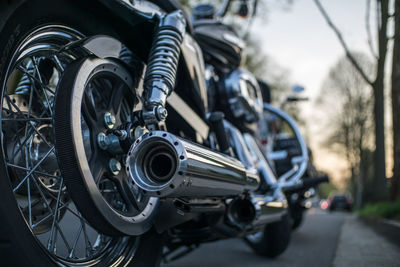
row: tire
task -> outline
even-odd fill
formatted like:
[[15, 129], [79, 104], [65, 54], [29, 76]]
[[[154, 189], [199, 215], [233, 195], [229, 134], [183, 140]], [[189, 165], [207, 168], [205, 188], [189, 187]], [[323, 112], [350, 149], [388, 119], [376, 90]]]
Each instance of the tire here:
[[246, 243], [259, 255], [269, 258], [274, 258], [278, 256], [284, 252], [288, 246], [290, 241], [291, 233], [291, 226], [290, 219], [289, 215], [285, 215], [281, 221], [276, 222], [266, 225], [263, 232], [257, 233], [258, 236], [254, 238], [249, 237], [249, 236], [245, 238]]
[[294, 230], [296, 229], [302, 224], [303, 218], [304, 209], [301, 207], [298, 207], [291, 209], [290, 216], [291, 214], [292, 222], [292, 229]]
[[[110, 35], [119, 39], [114, 29], [109, 26], [107, 15], [96, 3], [85, 4], [73, 1], [32, 0], [20, 3], [15, 7], [8, 6], [0, 11], [8, 11], [7, 16], [2, 16], [1, 24], [0, 53], [0, 81], [2, 96], [2, 103], [8, 103], [8, 109], [2, 107], [1, 116], [2, 144], [0, 156], [0, 255], [3, 266], [72, 266], [76, 265], [83, 266], [126, 266], [130, 265], [141, 266], [159, 266], [164, 240], [163, 236], [152, 230], [140, 237], [106, 237], [97, 232], [97, 237], [101, 238], [99, 247], [105, 245], [96, 252], [96, 242], [88, 243], [85, 236], [85, 244], [93, 254], [85, 255], [77, 260], [78, 256], [72, 254], [72, 259], [60, 258], [57, 253], [61, 253], [61, 248], [55, 249], [54, 244], [50, 244], [51, 251], [47, 249], [46, 242], [40, 239], [42, 235], [50, 234], [48, 229], [38, 231], [34, 229], [32, 222], [27, 220], [27, 209], [22, 210], [21, 202], [17, 197], [29, 195], [29, 216], [32, 221], [32, 206], [31, 192], [37, 195], [38, 203], [43, 204], [51, 212], [55, 207], [55, 214], [41, 215], [42, 220], [37, 219], [37, 225], [41, 222], [48, 223], [52, 217], [52, 227], [57, 226], [55, 232], [59, 243], [62, 238], [61, 229], [70, 229], [71, 233], [81, 233], [90, 227], [79, 215], [69, 197], [64, 191], [62, 182], [57, 181], [59, 188], [60, 202], [70, 203], [60, 208], [58, 213], [59, 200], [55, 201], [51, 186], [42, 186], [36, 172], [39, 168], [32, 167], [28, 173], [28, 166], [25, 171], [17, 170], [11, 166], [8, 146], [12, 140], [16, 139], [20, 142], [19, 136], [8, 136], [7, 119], [5, 114], [9, 111], [18, 110], [15, 114], [10, 115], [17, 117], [23, 113], [10, 104], [10, 98], [4, 89], [9, 86], [7, 82], [12, 73], [8, 71], [14, 55], [18, 49], [24, 49], [20, 45], [35, 30], [50, 24], [59, 26], [63, 25], [85, 35], [103, 34]], [[60, 221], [68, 216], [74, 216], [81, 224], [65, 225]], [[23, 152], [21, 148], [15, 155], [24, 155], [27, 161], [32, 161], [30, 152]], [[20, 181], [17, 174], [25, 173], [30, 182], [27, 186], [24, 179]], [[15, 121], [14, 126], [10, 123], [10, 129], [18, 128], [21, 123]], [[57, 153], [50, 150], [48, 154], [56, 157]], [[72, 241], [68, 233], [63, 236], [68, 240]], [[77, 243], [82, 241], [83, 237], [78, 235]], [[24, 99], [24, 94], [15, 97], [19, 99]], [[31, 127], [25, 124], [24, 129]], [[24, 146], [19, 142], [20, 148]], [[41, 134], [31, 134], [36, 136]]]

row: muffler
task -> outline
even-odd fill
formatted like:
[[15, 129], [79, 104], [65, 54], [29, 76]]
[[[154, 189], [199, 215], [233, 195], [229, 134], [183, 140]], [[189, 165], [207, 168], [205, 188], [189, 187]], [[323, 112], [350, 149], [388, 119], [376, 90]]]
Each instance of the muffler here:
[[129, 151], [126, 163], [126, 170], [136, 185], [150, 196], [167, 197], [221, 197], [234, 196], [247, 191], [253, 191], [257, 189], [259, 185], [259, 178], [255, 171], [247, 170], [240, 161], [236, 159], [210, 149], [200, 145], [178, 137], [170, 133], [162, 131], [153, 131], [143, 135], [134, 142]]
[[285, 196], [280, 191], [276, 191], [274, 195], [258, 195], [250, 194], [250, 198], [243, 198], [239, 197], [234, 199], [228, 204], [227, 211], [227, 218], [228, 224], [234, 226], [241, 231], [246, 230], [253, 230], [259, 227], [272, 222], [279, 221], [283, 215], [287, 213], [287, 209], [288, 205]]

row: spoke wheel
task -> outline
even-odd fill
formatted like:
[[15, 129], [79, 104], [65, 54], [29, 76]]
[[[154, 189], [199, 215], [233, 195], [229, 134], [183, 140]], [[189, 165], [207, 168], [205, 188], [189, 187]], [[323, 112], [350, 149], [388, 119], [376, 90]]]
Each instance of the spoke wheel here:
[[[77, 208], [77, 204], [71, 197], [66, 187], [66, 181], [60, 171], [58, 158], [55, 147], [54, 123], [55, 98], [60, 80], [65, 70], [71, 62], [85, 55], [82, 51], [70, 51], [61, 49], [66, 45], [83, 37], [79, 32], [61, 25], [47, 25], [32, 32], [21, 42], [15, 51], [7, 68], [1, 94], [0, 128], [2, 135], [1, 141], [2, 155], [16, 203], [30, 230], [46, 253], [59, 265], [76, 266], [85, 266], [99, 264], [110, 265], [117, 261], [122, 262], [132, 257], [140, 239], [121, 237], [111, 237], [105, 235], [90, 224]], [[107, 192], [107, 197], [113, 201], [118, 202], [113, 190], [113, 185], [104, 183], [100, 178], [99, 183]]]

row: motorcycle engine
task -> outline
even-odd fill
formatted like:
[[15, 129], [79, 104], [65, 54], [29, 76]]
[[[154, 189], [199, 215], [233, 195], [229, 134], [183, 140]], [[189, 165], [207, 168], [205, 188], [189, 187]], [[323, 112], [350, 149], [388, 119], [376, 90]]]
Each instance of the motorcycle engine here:
[[227, 98], [227, 103], [226, 103], [229, 107], [231, 114], [234, 119], [240, 119], [247, 123], [252, 123], [258, 121], [263, 111], [263, 101], [261, 91], [258, 83], [255, 77], [249, 72], [243, 69], [238, 69], [229, 74], [225, 80], [224, 79], [223, 93]]

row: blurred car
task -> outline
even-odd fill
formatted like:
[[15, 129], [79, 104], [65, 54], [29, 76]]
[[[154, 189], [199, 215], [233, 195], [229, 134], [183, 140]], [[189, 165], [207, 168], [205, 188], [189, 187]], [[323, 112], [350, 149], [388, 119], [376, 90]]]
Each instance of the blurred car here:
[[341, 194], [336, 194], [330, 197], [328, 202], [329, 204], [328, 209], [329, 207], [329, 211], [340, 210], [352, 211], [353, 202], [350, 196], [349, 195]]

